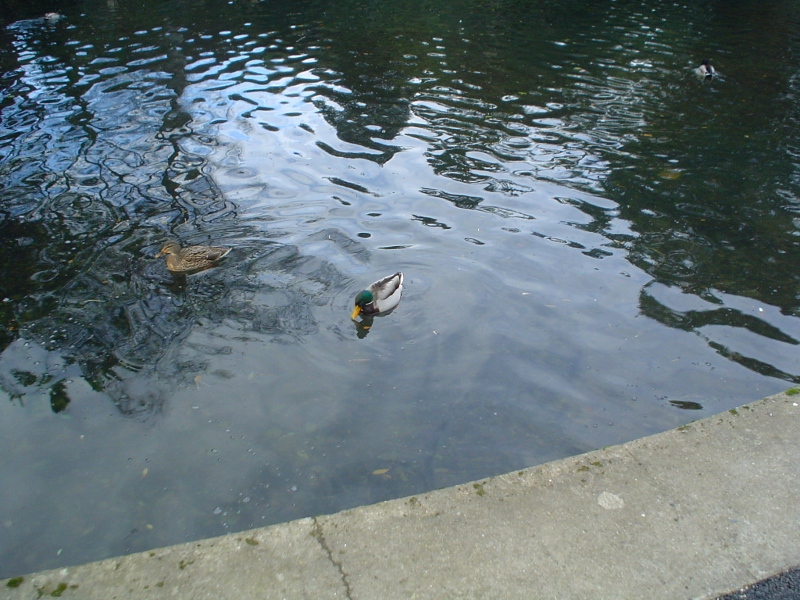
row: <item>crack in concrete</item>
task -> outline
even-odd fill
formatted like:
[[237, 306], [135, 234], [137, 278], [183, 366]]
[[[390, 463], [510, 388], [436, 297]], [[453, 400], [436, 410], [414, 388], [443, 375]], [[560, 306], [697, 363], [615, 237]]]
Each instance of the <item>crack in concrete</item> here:
[[345, 588], [346, 596], [348, 600], [353, 600], [352, 595], [352, 591], [348, 580], [348, 576], [345, 572], [341, 563], [334, 559], [333, 554], [326, 541], [321, 526], [316, 517], [311, 520], [313, 520], [314, 526], [312, 534], [326, 553], [330, 561], [338, 570], [340, 574], [342, 582]]

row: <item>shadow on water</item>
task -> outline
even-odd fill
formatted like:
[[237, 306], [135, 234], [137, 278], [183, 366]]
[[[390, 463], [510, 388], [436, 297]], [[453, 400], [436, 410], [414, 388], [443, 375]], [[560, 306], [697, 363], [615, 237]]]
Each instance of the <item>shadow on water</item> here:
[[[800, 382], [800, 272], [800, 153], [797, 3], [680, 5], [625, 0], [591, 8], [585, 2], [525, 1], [377, 4], [312, 0], [297, 3], [80, 0], [58, 5], [65, 18], [51, 22], [41, 18], [51, 5], [7, 1], [0, 44], [0, 384], [11, 402], [0, 402], [1, 479], [15, 482], [0, 489], [0, 578], [393, 498], [489, 476], [659, 431]], [[354, 292], [377, 276], [402, 269], [407, 277], [404, 299], [390, 316], [349, 321]], [[155, 255], [165, 240], [229, 246], [233, 251], [215, 267], [190, 276], [173, 276]], [[690, 71], [707, 56], [720, 76], [699, 82]]]

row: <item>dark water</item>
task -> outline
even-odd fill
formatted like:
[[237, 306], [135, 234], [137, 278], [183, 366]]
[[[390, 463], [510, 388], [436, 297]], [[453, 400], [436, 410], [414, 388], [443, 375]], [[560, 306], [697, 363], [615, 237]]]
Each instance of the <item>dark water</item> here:
[[[712, 2], [414, 1], [405, 3], [88, 0], [57, 5], [64, 18], [53, 23], [40, 18], [56, 4], [6, 1], [0, 47], [0, 577], [116, 555], [393, 498], [512, 470], [663, 430], [780, 391], [800, 381], [800, 74], [799, 2]], [[368, 283], [398, 269], [407, 277], [403, 301], [394, 313], [360, 330], [348, 319], [353, 296]], [[218, 267], [189, 277], [172, 277], [155, 254], [166, 239], [231, 246], [234, 250]], [[708, 57], [720, 76], [703, 82], [691, 71]]]

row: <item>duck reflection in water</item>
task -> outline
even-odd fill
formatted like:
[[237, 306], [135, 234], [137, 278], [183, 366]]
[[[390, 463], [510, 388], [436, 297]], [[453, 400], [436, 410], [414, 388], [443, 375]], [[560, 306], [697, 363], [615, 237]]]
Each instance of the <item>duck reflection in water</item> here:
[[358, 339], [364, 339], [368, 334], [373, 324], [374, 317], [365, 315], [359, 320], [354, 320], [354, 324], [356, 329], [356, 332]]
[[366, 337], [373, 325], [375, 318], [382, 318], [391, 314], [394, 310], [394, 308], [380, 314], [370, 315], [362, 314], [358, 320], [353, 320], [356, 330], [358, 339], [363, 339]]
[[172, 293], [176, 295], [183, 294], [186, 290], [188, 281], [187, 277], [185, 273], [179, 273], [171, 272], [170, 274], [172, 279], [170, 283], [166, 284], [166, 288]]

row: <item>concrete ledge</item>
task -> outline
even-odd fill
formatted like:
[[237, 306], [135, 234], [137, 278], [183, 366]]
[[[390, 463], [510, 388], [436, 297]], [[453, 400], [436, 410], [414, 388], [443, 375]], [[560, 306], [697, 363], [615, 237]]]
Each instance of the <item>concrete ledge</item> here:
[[160, 598], [307, 598], [388, 599], [431, 598], [713, 598], [800, 563], [800, 395], [781, 394], [666, 432], [617, 446], [464, 485], [342, 512], [73, 567], [23, 576], [22, 581], [0, 580], [0, 599], [18, 600], [52, 596], [87, 599]]

